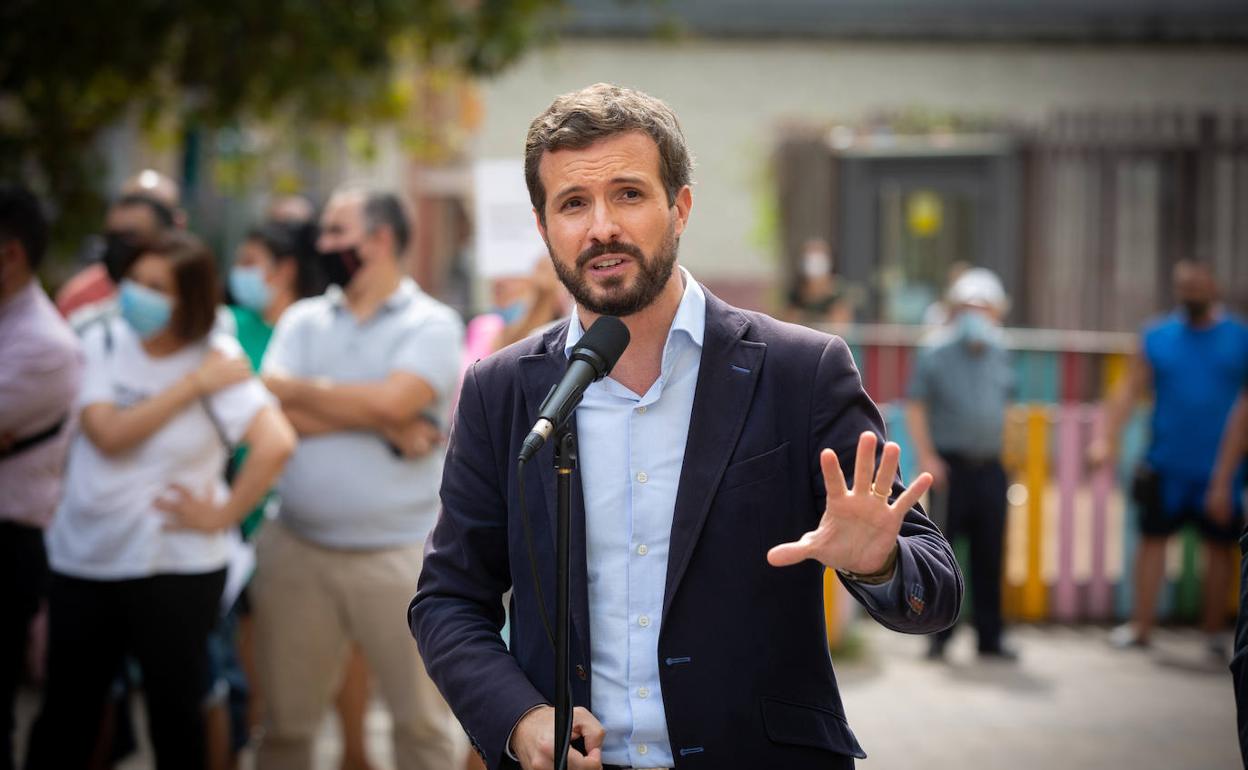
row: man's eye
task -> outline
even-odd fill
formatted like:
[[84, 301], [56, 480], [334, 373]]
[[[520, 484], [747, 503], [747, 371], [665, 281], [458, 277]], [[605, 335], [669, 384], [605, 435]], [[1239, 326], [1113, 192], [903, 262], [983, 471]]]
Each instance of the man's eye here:
[[639, 199], [641, 196], [641, 191], [631, 188], [624, 190], [622, 194], [626, 199], [633, 200]]
[[566, 201], [562, 204], [561, 209], [566, 210], [575, 208], [579, 208], [582, 204], [581, 200], [577, 198], [573, 198]]

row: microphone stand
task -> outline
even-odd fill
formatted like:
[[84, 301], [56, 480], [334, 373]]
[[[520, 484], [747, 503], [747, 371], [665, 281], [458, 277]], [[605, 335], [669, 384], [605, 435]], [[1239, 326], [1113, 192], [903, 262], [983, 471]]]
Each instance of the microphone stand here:
[[570, 531], [571, 509], [571, 476], [577, 465], [577, 449], [575, 435], [566, 423], [556, 431], [554, 456], [557, 482], [556, 597], [555, 628], [556, 639], [555, 658], [555, 717], [554, 768], [564, 768], [567, 762], [567, 753], [572, 725], [572, 710], [570, 676]]

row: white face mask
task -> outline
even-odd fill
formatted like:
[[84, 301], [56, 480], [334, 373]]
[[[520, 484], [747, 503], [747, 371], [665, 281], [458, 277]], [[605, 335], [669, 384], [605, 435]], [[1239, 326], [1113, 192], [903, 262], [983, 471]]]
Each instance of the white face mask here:
[[820, 251], [808, 251], [803, 256], [802, 271], [804, 276], [808, 278], [815, 278], [827, 276], [830, 272], [831, 268], [831, 258], [826, 252]]

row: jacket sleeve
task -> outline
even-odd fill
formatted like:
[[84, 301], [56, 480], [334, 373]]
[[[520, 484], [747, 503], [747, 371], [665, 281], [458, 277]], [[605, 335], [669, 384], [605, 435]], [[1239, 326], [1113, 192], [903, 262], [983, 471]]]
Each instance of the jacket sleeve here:
[[[841, 579], [850, 592], [879, 623], [893, 630], [906, 633], [927, 634], [946, 629], [956, 622], [962, 601], [963, 579], [949, 543], [917, 504], [905, 516], [898, 538], [899, 551], [891, 593], [883, 600], [852, 580]], [[839, 337], [834, 337], [825, 345], [817, 370], [808, 458], [811, 463], [812, 495], [816, 512], [823, 512], [826, 502], [826, 490], [817, 454], [825, 447], [835, 450], [846, 479], [852, 479], [858, 440], [862, 432], [871, 430], [881, 438], [877, 451], [877, 461], [882, 452], [885, 427], [880, 413], [865, 391], [848, 347]], [[892, 485], [892, 498], [900, 495], [904, 488], [899, 473]]]
[[491, 447], [475, 364], [466, 375], [448, 447], [441, 490], [442, 508], [437, 522], [426, 543], [424, 561], [415, 597], [409, 606], [408, 620], [429, 674], [466, 730], [475, 749], [492, 768], [516, 765], [506, 757], [506, 743], [514, 726], [529, 709], [546, 702], [506, 648], [500, 633], [505, 621], [503, 598], [510, 585], [505, 485]]

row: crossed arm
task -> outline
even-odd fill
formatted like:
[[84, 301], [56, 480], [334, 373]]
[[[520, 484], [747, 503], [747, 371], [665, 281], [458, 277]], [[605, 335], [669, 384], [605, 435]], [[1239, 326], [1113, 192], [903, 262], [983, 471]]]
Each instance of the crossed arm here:
[[355, 383], [335, 383], [328, 380], [300, 378], [274, 373], [262, 375], [264, 383], [279, 400], [288, 419], [302, 437], [347, 430], [375, 431], [408, 458], [426, 454], [440, 438], [438, 428], [421, 415], [436, 401], [436, 392], [426, 380], [410, 372], [393, 371], [384, 380]]

